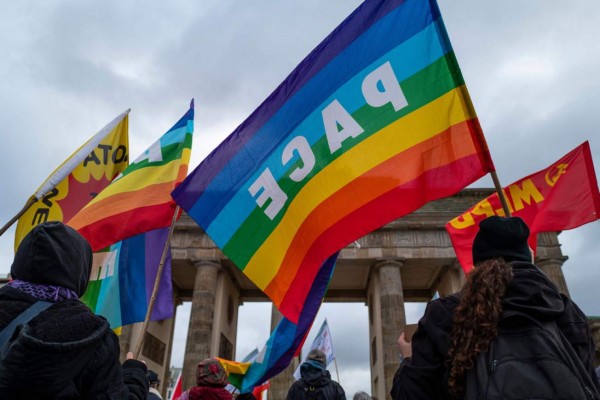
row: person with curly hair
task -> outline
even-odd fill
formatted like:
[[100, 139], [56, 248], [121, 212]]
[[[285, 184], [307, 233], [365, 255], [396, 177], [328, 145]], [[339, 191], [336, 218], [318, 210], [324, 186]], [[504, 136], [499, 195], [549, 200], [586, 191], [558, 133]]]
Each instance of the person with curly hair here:
[[487, 352], [492, 342], [498, 334], [500, 322], [508, 315], [516, 315], [538, 321], [555, 321], [558, 328], [570, 344], [597, 387], [599, 386], [592, 364], [595, 348], [586, 317], [576, 304], [558, 290], [556, 286], [532, 261], [532, 252], [528, 245], [529, 227], [518, 217], [501, 217], [493, 216], [482, 221], [473, 244], [472, 252], [475, 267], [469, 274], [465, 284], [459, 293], [431, 301], [428, 305], [411, 342], [407, 342], [403, 333], [398, 340], [401, 362], [394, 378], [391, 394], [394, 400], [445, 399], [465, 399], [468, 371], [474, 367], [478, 355]]

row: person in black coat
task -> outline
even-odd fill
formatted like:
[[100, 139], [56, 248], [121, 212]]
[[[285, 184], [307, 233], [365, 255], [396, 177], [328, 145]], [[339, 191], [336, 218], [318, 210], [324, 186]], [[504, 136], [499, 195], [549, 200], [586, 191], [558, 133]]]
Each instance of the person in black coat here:
[[346, 400], [345, 393], [342, 387], [336, 382], [332, 380], [329, 371], [326, 370], [326, 355], [321, 351], [317, 349], [313, 349], [308, 353], [306, 361], [300, 366], [301, 379], [297, 381], [291, 386], [287, 396], [287, 400], [321, 399], [332, 400]]
[[160, 380], [156, 372], [152, 370], [148, 370], [146, 376], [149, 386], [149, 391], [147, 396], [147, 400], [163, 400], [161, 395], [159, 391]]
[[12, 281], [0, 289], [0, 330], [4, 329], [14, 319], [38, 300], [54, 303], [15, 332], [10, 348], [4, 347], [0, 359], [0, 398], [5, 399], [145, 399], [148, 391], [145, 363], [132, 359], [131, 352], [122, 366], [119, 362], [119, 341], [105, 319], [95, 314], [78, 299], [85, 292], [91, 272], [92, 262], [92, 251], [87, 241], [73, 229], [59, 222], [47, 222], [37, 226], [24, 238], [17, 251], [11, 269]]
[[464, 398], [467, 372], [473, 365], [478, 354], [486, 350], [496, 335], [499, 322], [504, 314], [517, 315], [540, 321], [555, 321], [559, 329], [571, 345], [597, 387], [599, 383], [593, 372], [593, 361], [595, 346], [584, 314], [569, 298], [561, 294], [553, 282], [537, 267], [532, 262], [532, 253], [527, 243], [530, 228], [518, 217], [505, 218], [493, 216], [482, 221], [472, 249], [475, 268], [469, 275], [464, 287], [459, 293], [434, 300], [429, 303], [409, 344], [402, 333], [398, 341], [402, 361], [394, 377], [391, 395], [394, 400], [449, 399]]

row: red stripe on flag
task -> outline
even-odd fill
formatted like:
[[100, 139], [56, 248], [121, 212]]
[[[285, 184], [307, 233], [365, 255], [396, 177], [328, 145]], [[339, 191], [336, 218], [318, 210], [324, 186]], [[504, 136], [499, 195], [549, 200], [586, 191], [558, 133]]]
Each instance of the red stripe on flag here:
[[93, 251], [98, 251], [110, 245], [139, 233], [165, 227], [169, 225], [174, 213], [176, 204], [172, 201], [150, 206], [139, 207], [134, 209], [109, 216], [98, 220], [84, 227], [77, 229], [79, 233], [87, 239], [91, 246]]
[[[319, 235], [312, 243], [301, 263], [297, 273], [279, 307], [280, 312], [292, 321], [297, 320], [312, 282], [323, 260], [339, 249], [344, 247], [353, 240], [364, 235], [401, 215], [405, 215], [417, 209], [427, 202], [452, 195], [464, 187], [463, 181], [471, 182], [486, 172], [482, 168], [477, 154], [456, 161], [446, 166], [429, 170], [417, 178], [390, 191], [342, 218]], [[329, 198], [327, 208], [338, 204]], [[368, 224], [357, 224], [357, 221], [368, 221]], [[456, 180], [457, 176], [461, 176], [461, 181]], [[439, 183], [446, 183], [440, 187]]]

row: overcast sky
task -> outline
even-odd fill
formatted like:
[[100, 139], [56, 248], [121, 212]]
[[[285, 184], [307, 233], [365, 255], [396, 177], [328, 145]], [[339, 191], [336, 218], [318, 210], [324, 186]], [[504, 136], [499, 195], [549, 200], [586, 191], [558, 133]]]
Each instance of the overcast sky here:
[[[56, 166], [114, 117], [129, 107], [131, 160], [157, 139], [186, 111], [191, 97], [196, 99], [195, 135], [192, 154], [192, 167], [196, 166], [209, 152], [240, 124], [317, 44], [361, 2], [355, 0], [253, 1], [210, 0], [196, 1], [23, 1], [4, 1], [0, 15], [0, 134], [3, 140], [0, 156], [0, 225], [9, 220]], [[439, 0], [446, 26], [503, 185], [548, 166], [584, 141], [589, 139], [596, 166], [600, 165], [600, 14], [596, 0], [565, 2], [542, 0]], [[366, 309], [363, 305], [324, 305], [315, 324], [315, 332], [326, 317], [332, 331], [341, 381], [349, 395], [358, 390], [370, 391]], [[560, 235], [564, 254], [570, 256], [563, 269], [573, 298], [588, 315], [600, 315], [600, 302], [597, 295], [600, 278], [600, 228], [597, 222]], [[241, 310], [237, 357], [264, 343], [268, 336], [270, 310], [267, 305], [244, 305]], [[0, 273], [9, 273], [15, 227], [0, 237]], [[177, 333], [179, 345], [173, 351], [173, 364], [181, 366], [188, 308], [180, 307]], [[410, 307], [409, 322], [416, 322], [423, 307]], [[491, 179], [483, 178], [472, 187], [491, 187]]]

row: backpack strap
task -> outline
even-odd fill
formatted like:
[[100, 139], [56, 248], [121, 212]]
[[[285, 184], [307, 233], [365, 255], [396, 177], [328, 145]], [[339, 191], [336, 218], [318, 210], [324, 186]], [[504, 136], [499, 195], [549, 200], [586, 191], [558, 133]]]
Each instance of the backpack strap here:
[[53, 303], [42, 301], [37, 301], [20, 314], [8, 325], [0, 332], [0, 349], [9, 340], [16, 329], [20, 324], [25, 324], [34, 318], [40, 313], [50, 307]]

